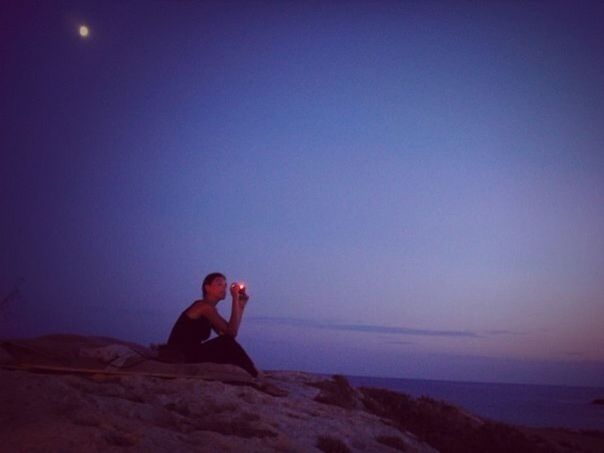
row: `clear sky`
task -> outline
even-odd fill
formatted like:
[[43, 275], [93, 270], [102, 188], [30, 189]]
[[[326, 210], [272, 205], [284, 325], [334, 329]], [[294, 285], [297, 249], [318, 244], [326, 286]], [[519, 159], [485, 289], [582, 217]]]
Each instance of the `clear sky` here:
[[[178, 314], [199, 295], [202, 277], [215, 270], [247, 283], [251, 297], [238, 338], [260, 367], [413, 378], [604, 385], [604, 7], [602, 2], [295, 2], [100, 1], [55, 2], [3, 1], [0, 6], [0, 296], [6, 297], [17, 284], [21, 295], [1, 307], [2, 336], [32, 336], [58, 331], [113, 336], [144, 343], [165, 341]], [[81, 24], [89, 28], [86, 38], [78, 34]], [[229, 302], [220, 309], [228, 317]]]

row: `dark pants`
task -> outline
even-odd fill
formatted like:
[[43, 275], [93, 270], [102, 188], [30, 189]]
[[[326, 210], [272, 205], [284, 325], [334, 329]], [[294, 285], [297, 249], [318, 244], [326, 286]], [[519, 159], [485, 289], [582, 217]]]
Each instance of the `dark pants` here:
[[207, 341], [187, 350], [185, 353], [186, 363], [210, 362], [224, 364], [231, 364], [241, 367], [254, 377], [259, 375], [252, 361], [245, 351], [236, 341], [232, 336], [222, 335]]

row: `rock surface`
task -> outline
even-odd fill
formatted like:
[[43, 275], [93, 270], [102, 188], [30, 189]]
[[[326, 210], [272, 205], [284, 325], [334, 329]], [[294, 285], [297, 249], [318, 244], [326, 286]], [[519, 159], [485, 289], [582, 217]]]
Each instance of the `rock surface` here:
[[200, 452], [234, 451], [257, 452], [332, 452], [539, 451], [602, 451], [604, 436], [598, 432], [588, 434], [561, 430], [554, 431], [522, 429], [480, 419], [453, 406], [427, 398], [414, 399], [406, 395], [386, 390], [352, 388], [342, 376], [328, 377], [299, 372], [272, 371], [255, 380], [237, 367], [213, 364], [192, 365], [156, 363], [148, 357], [153, 353], [143, 347], [112, 339], [63, 335], [5, 342], [0, 347], [0, 451], [55, 452], [105, 452], [109, 451]]
[[379, 440], [395, 439], [409, 451], [431, 452], [435, 450], [362, 409], [345, 408], [315, 401], [321, 390], [315, 386], [323, 378], [302, 373], [286, 372], [268, 373], [264, 379], [290, 392], [287, 397], [271, 396], [252, 386], [189, 378], [164, 379], [139, 376], [75, 375], [45, 375], [22, 371], [0, 370], [0, 433], [3, 451], [121, 451], [126, 447], [134, 451], [315, 451], [320, 442], [345, 445], [350, 451], [394, 451]]

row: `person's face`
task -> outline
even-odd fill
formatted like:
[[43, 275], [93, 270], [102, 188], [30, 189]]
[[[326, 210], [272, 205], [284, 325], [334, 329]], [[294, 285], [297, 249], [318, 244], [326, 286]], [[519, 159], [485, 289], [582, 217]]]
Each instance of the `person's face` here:
[[219, 300], [223, 300], [226, 296], [226, 292], [227, 284], [225, 279], [221, 277], [216, 277], [218, 278], [214, 278], [211, 284], [205, 285], [206, 295], [207, 299]]

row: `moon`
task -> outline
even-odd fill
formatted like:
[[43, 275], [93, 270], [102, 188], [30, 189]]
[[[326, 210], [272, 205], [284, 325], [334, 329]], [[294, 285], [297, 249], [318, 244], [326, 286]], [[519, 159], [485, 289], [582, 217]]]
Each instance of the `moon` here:
[[87, 26], [85, 25], [81, 25], [79, 28], [79, 33], [82, 38], [87, 38], [89, 34], [89, 30]]

